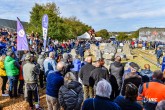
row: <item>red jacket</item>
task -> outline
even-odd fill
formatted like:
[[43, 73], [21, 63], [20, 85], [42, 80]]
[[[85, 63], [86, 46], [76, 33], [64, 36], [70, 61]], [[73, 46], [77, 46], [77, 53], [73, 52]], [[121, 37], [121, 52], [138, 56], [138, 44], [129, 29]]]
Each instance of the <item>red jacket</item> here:
[[22, 66], [20, 66], [20, 70], [19, 73], [20, 71], [19, 76], [19, 80], [24, 80], [23, 77], [23, 73]]

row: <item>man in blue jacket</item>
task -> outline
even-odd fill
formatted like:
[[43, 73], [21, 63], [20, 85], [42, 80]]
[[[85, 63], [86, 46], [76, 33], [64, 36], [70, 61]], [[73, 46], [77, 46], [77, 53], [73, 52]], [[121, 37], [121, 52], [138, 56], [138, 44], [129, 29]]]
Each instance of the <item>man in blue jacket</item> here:
[[80, 70], [81, 66], [81, 60], [78, 59], [78, 55], [76, 55], [74, 60], [73, 61], [74, 68], [71, 69], [71, 70], [75, 76], [77, 81], [78, 81], [78, 74]]
[[46, 99], [48, 107], [48, 110], [59, 110], [60, 108], [60, 106], [58, 100], [58, 93], [60, 88], [64, 83], [64, 79], [61, 73], [61, 71], [62, 71], [64, 67], [64, 63], [63, 62], [59, 62], [57, 65], [57, 71], [52, 71], [54, 70], [49, 71], [49, 75], [48, 73], [47, 78], [46, 93]]
[[159, 46], [156, 51], [157, 63], [158, 66], [160, 66], [160, 58], [163, 56], [163, 52], [161, 48]]

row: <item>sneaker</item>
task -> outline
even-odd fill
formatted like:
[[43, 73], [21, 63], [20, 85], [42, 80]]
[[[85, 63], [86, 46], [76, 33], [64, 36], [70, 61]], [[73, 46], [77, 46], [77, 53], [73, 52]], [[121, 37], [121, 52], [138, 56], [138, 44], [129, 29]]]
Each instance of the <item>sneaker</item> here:
[[8, 94], [2, 94], [2, 96], [7, 97], [10, 95]]

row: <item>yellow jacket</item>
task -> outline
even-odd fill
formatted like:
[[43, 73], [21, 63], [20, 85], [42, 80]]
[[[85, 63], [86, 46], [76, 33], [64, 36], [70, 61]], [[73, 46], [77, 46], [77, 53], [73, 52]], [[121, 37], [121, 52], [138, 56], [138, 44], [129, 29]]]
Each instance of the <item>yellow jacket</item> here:
[[6, 71], [4, 69], [4, 62], [0, 61], [0, 76], [6, 76]]

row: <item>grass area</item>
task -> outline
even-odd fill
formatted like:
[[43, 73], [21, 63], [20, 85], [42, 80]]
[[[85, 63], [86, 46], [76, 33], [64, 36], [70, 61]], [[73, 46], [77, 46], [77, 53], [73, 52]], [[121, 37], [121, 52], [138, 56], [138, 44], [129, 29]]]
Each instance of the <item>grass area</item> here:
[[[144, 69], [144, 65], [147, 64], [149, 64], [151, 68], [152, 72], [153, 71], [160, 69], [160, 68], [148, 61], [144, 59], [139, 55], [138, 54], [136, 48], [134, 51], [133, 49], [133, 55], [135, 56], [134, 59], [130, 59], [126, 61], [122, 61], [122, 63], [133, 62], [137, 63], [141, 68], [142, 69]], [[147, 57], [151, 59], [153, 59], [154, 55], [148, 55]], [[146, 54], [140, 53], [139, 54], [144, 55]], [[146, 50], [146, 52], [147, 52], [147, 51]], [[136, 53], [136, 54], [135, 55], [135, 53]], [[155, 57], [155, 59], [156, 59], [156, 58]]]

